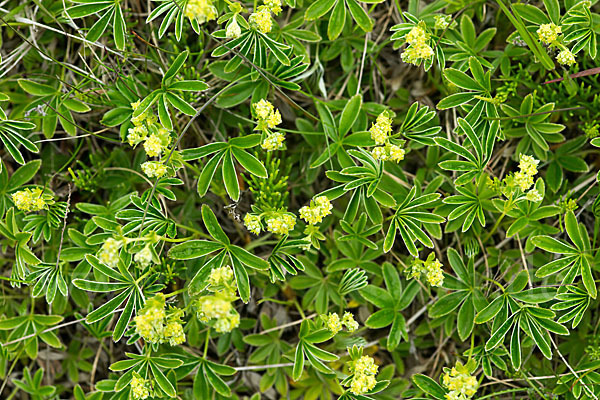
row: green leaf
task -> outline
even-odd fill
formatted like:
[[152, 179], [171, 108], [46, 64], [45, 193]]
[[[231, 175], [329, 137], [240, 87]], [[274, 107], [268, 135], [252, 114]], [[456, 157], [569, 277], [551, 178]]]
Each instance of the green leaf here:
[[363, 31], [367, 32], [371, 32], [373, 29], [373, 22], [366, 12], [359, 3], [355, 0], [346, 0], [346, 4], [351, 15], [354, 20], [360, 27]]
[[55, 94], [58, 90], [56, 88], [43, 84], [38, 83], [30, 80], [22, 79], [18, 79], [17, 81], [20, 87], [26, 92], [33, 95], [38, 96], [47, 96]]
[[[339, 125], [339, 130], [340, 136], [344, 136], [348, 133], [358, 117], [362, 104], [362, 95], [356, 94], [347, 102], [342, 112]], [[339, 4], [343, 3], [340, 0]]]
[[183, 66], [189, 54], [190, 53], [186, 50], [177, 56], [169, 68], [165, 73], [161, 82], [168, 85], [171, 79], [175, 77], [179, 71]]
[[[334, 5], [337, 0], [319, 0], [312, 3], [307, 9], [305, 15], [305, 19], [311, 21], [309, 20], [314, 20], [322, 16], [330, 10]], [[341, 1], [343, 0], [338, 0]]]
[[328, 27], [328, 38], [335, 41], [342, 31], [345, 24], [346, 14], [346, 9], [344, 1], [340, 0], [337, 3], [333, 11], [329, 20]]
[[445, 399], [446, 391], [436, 382], [432, 379], [427, 376], [420, 374], [415, 374], [411, 377], [416, 386], [426, 393], [438, 399]]
[[239, 184], [236, 170], [233, 161], [233, 157], [231, 151], [226, 151], [222, 168], [222, 175], [226, 190], [230, 198], [234, 201], [238, 201], [240, 194]]
[[263, 164], [255, 157], [249, 153], [241, 149], [236, 147], [232, 147], [231, 150], [236, 159], [246, 170], [252, 174], [262, 178], [267, 178], [267, 171]]
[[221, 243], [227, 245], [231, 243], [229, 239], [221, 227], [215, 215], [208, 205], [203, 204], [201, 210], [202, 218], [206, 228], [210, 235], [214, 238]]
[[170, 248], [168, 252], [168, 257], [179, 260], [195, 259], [209, 254], [215, 251], [223, 248], [224, 244], [205, 240], [189, 240], [185, 242], [178, 244]]

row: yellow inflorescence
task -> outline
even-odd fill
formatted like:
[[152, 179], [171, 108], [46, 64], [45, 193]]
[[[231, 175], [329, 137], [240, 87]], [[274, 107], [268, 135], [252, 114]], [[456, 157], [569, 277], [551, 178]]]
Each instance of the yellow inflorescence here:
[[232, 268], [229, 266], [222, 266], [224, 267], [219, 267], [212, 270], [208, 281], [210, 286], [217, 287], [230, 287], [232, 283], [234, 278], [234, 274]]
[[557, 39], [558, 35], [562, 33], [561, 28], [553, 23], [547, 24], [542, 24], [537, 31], [538, 37], [541, 42], [545, 44], [550, 44], [554, 43]]
[[161, 155], [163, 148], [162, 143], [160, 139], [157, 135], [151, 134], [144, 142], [143, 146], [148, 156], [153, 157], [157, 157]]
[[405, 37], [406, 41], [409, 45], [401, 55], [402, 61], [416, 65], [423, 59], [427, 59], [433, 56], [433, 50], [427, 43], [429, 36], [423, 27], [419, 26], [414, 26], [411, 30]]
[[281, 5], [281, 0], [264, 0], [264, 2], [265, 6], [269, 8], [269, 10], [274, 13], [272, 14], [278, 15], [282, 10]]
[[151, 264], [153, 255], [149, 245], [146, 245], [142, 250], [135, 254], [134, 259], [134, 261], [138, 263], [143, 267], [145, 267]]
[[31, 189], [27, 188], [11, 195], [12, 200], [17, 208], [18, 209], [26, 212], [35, 211], [39, 211], [45, 208], [46, 204], [42, 196], [42, 190], [39, 188], [35, 188]]
[[375, 122], [370, 129], [371, 138], [374, 140], [377, 145], [382, 145], [386, 143], [390, 134], [392, 130], [392, 120], [388, 116], [387, 112], [382, 112], [377, 118]]
[[[524, 193], [532, 187], [534, 183], [534, 177], [538, 172], [537, 167], [539, 163], [539, 160], [537, 160], [531, 156], [521, 154], [520, 157], [519, 167], [520, 171], [514, 174], [514, 182]], [[535, 194], [531, 194], [532, 198], [536, 198]], [[536, 192], [538, 196], [540, 195]]]
[[569, 50], [563, 50], [558, 54], [556, 59], [560, 64], [569, 66], [575, 64], [575, 57], [571, 51]]
[[201, 24], [214, 19], [217, 17], [217, 9], [213, 5], [211, 0], [190, 0], [186, 3], [184, 14], [191, 20], [195, 20]]
[[130, 383], [131, 387], [131, 392], [133, 399], [138, 400], [144, 400], [150, 397], [151, 392], [152, 388], [149, 380], [143, 379], [135, 372]]
[[159, 162], [152, 161], [148, 161], [141, 165], [142, 171], [150, 178], [159, 178], [166, 174], [167, 168], [163, 163]]
[[239, 315], [233, 307], [231, 302], [236, 299], [235, 298], [229, 289], [217, 291], [212, 295], [203, 296], [198, 301], [198, 313], [199, 319], [203, 322], [208, 322], [212, 321], [216, 331], [222, 333], [229, 332], [239, 325]]
[[272, 28], [272, 22], [271, 11], [268, 6], [259, 6], [257, 12], [251, 14], [248, 20], [252, 23], [257, 27], [259, 31], [266, 34], [270, 32]]
[[374, 147], [371, 151], [371, 153], [374, 158], [383, 161], [389, 160], [397, 163], [403, 160], [405, 156], [405, 150], [399, 146], [391, 144], [387, 144], [389, 145]]
[[159, 294], [152, 298], [148, 299], [143, 307], [138, 313], [134, 319], [136, 327], [136, 331], [146, 342], [154, 344], [164, 343], [168, 343], [173, 346], [185, 342], [185, 336], [182, 324], [180, 319], [184, 314], [183, 310], [170, 307], [168, 316], [165, 310], [165, 295]]
[[417, 259], [415, 259], [413, 263], [409, 274], [409, 278], [419, 278], [423, 273], [425, 276], [425, 278], [430, 285], [435, 287], [440, 286], [443, 284], [444, 277], [443, 272], [443, 264], [436, 258], [434, 253], [430, 253], [427, 259], [424, 261]]
[[446, 400], [467, 400], [472, 398], [475, 394], [478, 387], [478, 383], [476, 378], [468, 373], [465, 368], [461, 364], [457, 362], [457, 367], [453, 367], [450, 371], [444, 374], [442, 378], [442, 383], [449, 391], [446, 395]]
[[326, 325], [328, 330], [335, 334], [342, 330], [342, 322], [338, 314], [336, 313], [329, 313], [329, 314], [326, 318]]
[[274, 110], [274, 106], [268, 100], [262, 99], [256, 103], [253, 104], [254, 109], [259, 120], [264, 120], [268, 119], [270, 115]]
[[331, 214], [332, 204], [326, 196], [320, 196], [311, 201], [310, 206], [304, 206], [299, 210], [300, 216], [304, 220], [311, 225], [319, 224], [325, 216]]
[[247, 213], [244, 218], [244, 224], [248, 230], [256, 235], [260, 234], [261, 230], [261, 221], [259, 216], [253, 214]]
[[285, 140], [285, 135], [280, 132], [268, 132], [265, 138], [261, 144], [261, 147], [268, 152], [278, 150], [283, 148], [283, 144]]
[[289, 214], [281, 214], [281, 215], [267, 219], [267, 228], [270, 232], [283, 235], [287, 235], [291, 230], [293, 230], [296, 223], [296, 220], [294, 216]]
[[108, 238], [103, 244], [99, 253], [99, 260], [106, 265], [114, 269], [118, 264], [119, 258], [119, 251], [124, 242], [112, 238]]
[[352, 362], [351, 369], [354, 375], [350, 383], [350, 391], [356, 395], [361, 395], [369, 391], [374, 388], [377, 382], [375, 376], [378, 370], [378, 366], [374, 362], [373, 358], [369, 356], [361, 356], [360, 358]]

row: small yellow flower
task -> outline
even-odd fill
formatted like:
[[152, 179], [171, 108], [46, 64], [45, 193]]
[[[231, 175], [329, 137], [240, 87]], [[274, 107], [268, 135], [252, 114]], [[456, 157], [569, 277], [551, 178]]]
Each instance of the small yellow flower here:
[[145, 267], [151, 264], [152, 262], [152, 252], [149, 245], [146, 245], [140, 252], [136, 253], [134, 257], [134, 261], [138, 263], [143, 267]]
[[168, 341], [171, 346], [175, 346], [185, 342], [185, 336], [182, 324], [177, 321], [173, 321], [168, 323], [165, 327], [164, 332], [164, 339], [168, 340]]
[[153, 161], [149, 161], [142, 164], [141, 167], [144, 173], [150, 178], [159, 178], [166, 174], [168, 168], [162, 163]]
[[265, 34], [270, 32], [272, 28], [272, 20], [270, 8], [266, 6], [259, 6], [257, 12], [250, 14], [249, 21], [255, 25], [256, 25], [260, 32]]
[[248, 230], [256, 235], [260, 234], [261, 230], [261, 221], [259, 216], [253, 214], [247, 213], [244, 218], [244, 224]]
[[387, 151], [386, 150], [385, 146], [377, 146], [379, 147], [374, 147], [371, 151], [372, 156], [376, 159], [379, 160], [384, 161], [388, 160], [389, 156]]
[[545, 44], [550, 44], [554, 43], [557, 39], [558, 35], [562, 33], [561, 28], [553, 23], [547, 24], [542, 24], [537, 31], [538, 37], [541, 42]]
[[264, 3], [274, 15], [278, 15], [282, 10], [281, 5], [281, 0], [264, 0]]
[[281, 124], [282, 120], [280, 113], [278, 110], [274, 110], [269, 116], [266, 121], [269, 128], [274, 128], [278, 125]]
[[576, 63], [575, 58], [575, 57], [571, 51], [567, 50], [562, 50], [557, 56], [557, 60], [560, 64], [570, 66]]
[[149, 380], [144, 379], [140, 377], [138, 373], [134, 373], [130, 384], [131, 386], [131, 392], [133, 399], [138, 400], [143, 400], [147, 399], [150, 395], [152, 388]]
[[425, 266], [425, 270], [426, 278], [428, 282], [431, 286], [442, 286], [444, 278], [442, 268], [443, 266], [439, 260], [436, 259], [432, 261], [427, 261], [424, 266]]
[[127, 139], [128, 143], [132, 146], [135, 146], [145, 139], [148, 133], [147, 128], [143, 125], [138, 125], [128, 129], [128, 134]]
[[376, 122], [372, 126], [370, 130], [371, 137], [377, 145], [382, 145], [386, 143], [390, 134], [392, 130], [392, 120], [388, 116], [385, 111], [377, 116]]
[[336, 313], [329, 313], [329, 314], [326, 318], [326, 325], [327, 329], [335, 335], [336, 334], [340, 331], [342, 330], [342, 323], [338, 314]]
[[363, 356], [352, 362], [351, 369], [354, 375], [350, 383], [350, 391], [356, 395], [361, 395], [369, 391], [374, 388], [377, 382], [375, 376], [378, 370], [378, 366], [374, 364], [373, 358], [369, 356]]
[[391, 145], [389, 149], [390, 156], [390, 160], [396, 162], [402, 161], [404, 158], [405, 154], [405, 150], [400, 147], [396, 145]]
[[283, 214], [276, 217], [269, 218], [267, 221], [267, 228], [270, 232], [283, 235], [288, 235], [289, 231], [293, 230], [296, 222], [295, 217], [289, 214]]
[[266, 137], [261, 144], [261, 147], [268, 152], [278, 150], [283, 148], [283, 144], [285, 140], [285, 135], [281, 132], [269, 132]]
[[479, 385], [477, 379], [469, 373], [467, 369], [458, 361], [455, 368], [454, 366], [449, 372], [446, 367], [446, 372], [442, 377], [442, 383], [449, 391], [446, 395], [446, 400], [470, 400], [475, 394]]
[[310, 206], [305, 206], [300, 209], [299, 212], [301, 218], [311, 225], [319, 224], [325, 216], [331, 214], [332, 204], [326, 196], [320, 196], [311, 202]]
[[543, 198], [543, 196], [535, 189], [531, 189], [533, 190], [528, 191], [526, 195], [526, 198], [528, 201], [537, 202], [541, 201]]
[[434, 28], [434, 29], [438, 30], [442, 30], [446, 29], [449, 25], [452, 19], [452, 17], [448, 15], [435, 15], [434, 18], [435, 23]]
[[514, 180], [515, 182], [523, 192], [525, 192], [534, 184], [533, 177], [533, 176], [521, 171], [514, 173]]
[[99, 260], [106, 265], [114, 269], [117, 265], [119, 260], [119, 251], [124, 241], [117, 240], [113, 238], [108, 238], [103, 244], [99, 253]]
[[428, 38], [428, 36], [424, 29], [420, 26], [414, 26], [409, 32], [406, 36], [405, 38], [407, 43], [411, 45], [413, 45], [421, 43], [425, 43], [425, 42]]
[[153, 157], [158, 157], [162, 153], [163, 147], [162, 142], [157, 135], [152, 134], [145, 140], [143, 145], [146, 152], [148, 156]]
[[215, 330], [220, 333], [230, 332], [239, 325], [240, 319], [239, 315], [236, 311], [235, 313], [230, 314], [224, 318], [218, 319], [215, 323]]
[[253, 104], [253, 106], [257, 116], [260, 120], [264, 120], [268, 119], [270, 114], [273, 112], [274, 108], [272, 104], [268, 101], [264, 99], [262, 99], [258, 102]]
[[358, 322], [355, 321], [354, 318], [353, 314], [349, 312], [345, 312], [342, 319], [342, 324], [347, 328], [349, 332], [354, 332], [359, 326]]
[[35, 211], [39, 211], [45, 208], [46, 204], [42, 196], [42, 189], [38, 188], [31, 189], [27, 188], [12, 194], [11, 197], [13, 202], [18, 209], [26, 212]]
[[538, 172], [537, 167], [539, 163], [539, 160], [537, 160], [531, 156], [521, 154], [520, 156], [520, 160], [519, 167], [521, 171], [522, 172], [528, 175], [532, 176], [537, 174]]
[[199, 24], [201, 24], [214, 19], [217, 17], [217, 9], [213, 5], [211, 0], [189, 0], [186, 5], [184, 13], [191, 21], [195, 19]]
[[232, 268], [229, 266], [222, 266], [224, 267], [219, 267], [212, 270], [209, 277], [209, 284], [214, 287], [230, 286], [234, 278], [234, 274]]

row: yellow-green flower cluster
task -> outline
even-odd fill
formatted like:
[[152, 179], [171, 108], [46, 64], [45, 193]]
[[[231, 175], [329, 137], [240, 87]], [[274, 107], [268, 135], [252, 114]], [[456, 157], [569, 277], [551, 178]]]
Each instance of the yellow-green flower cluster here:
[[281, 0], [264, 0], [264, 2], [265, 6], [269, 8], [269, 9], [274, 15], [278, 15], [282, 10], [281, 5], [282, 5]]
[[232, 269], [228, 266], [222, 266], [224, 267], [219, 267], [212, 270], [209, 279], [209, 283], [213, 288], [222, 287], [230, 287], [234, 279], [234, 274]]
[[273, 233], [282, 235], [286, 235], [292, 230], [293, 230], [296, 223], [296, 219], [293, 215], [286, 213], [282, 213], [274, 217], [271, 217], [266, 220], [267, 224], [267, 230]]
[[382, 145], [387, 144], [388, 138], [392, 131], [392, 120], [388, 115], [387, 111], [385, 111], [378, 115], [375, 123], [373, 123], [369, 131], [371, 135], [371, 138], [375, 141], [376, 145]]
[[557, 41], [558, 37], [562, 32], [561, 27], [553, 23], [546, 24], [541, 24], [537, 31], [538, 37], [541, 42], [549, 45], [554, 43]]
[[150, 380], [145, 379], [141, 377], [138, 373], [134, 372], [130, 385], [131, 385], [131, 394], [133, 399], [138, 400], [144, 400], [150, 397], [152, 390], [152, 386]]
[[142, 171], [150, 178], [159, 178], [165, 175], [167, 171], [167, 167], [163, 163], [154, 161], [148, 161], [141, 164]]
[[423, 60], [432, 57], [434, 53], [432, 48], [426, 43], [429, 39], [429, 35], [422, 26], [418, 25], [411, 29], [411, 31], [406, 35], [405, 39], [409, 46], [406, 49], [401, 55], [402, 60], [407, 63], [418, 65]]
[[244, 218], [244, 224], [248, 230], [256, 235], [260, 234], [262, 228], [261, 221], [260, 217], [257, 215], [249, 213], [247, 213]]
[[38, 188], [31, 189], [27, 188], [11, 195], [12, 200], [17, 208], [18, 209], [26, 212], [35, 211], [40, 211], [46, 207], [46, 203], [43, 198], [42, 189]]
[[443, 30], [447, 28], [450, 24], [453, 18], [449, 15], [435, 15], [434, 18], [435, 23], [434, 25], [434, 29], [439, 30]]
[[[158, 118], [149, 109], [138, 116], [130, 119], [134, 127], [128, 129], [127, 141], [133, 148], [142, 142], [145, 151], [149, 157], [159, 157], [171, 142], [171, 137], [168, 131], [158, 122]], [[140, 101], [130, 104], [134, 111], [140, 106]]]
[[519, 165], [520, 171], [515, 173], [514, 178], [515, 182], [523, 192], [526, 192], [534, 183], [533, 177], [538, 173], [537, 167], [539, 163], [539, 160], [537, 160], [531, 156], [520, 154], [520, 161]]
[[326, 328], [334, 334], [334, 335], [341, 331], [345, 327], [350, 333], [358, 329], [359, 325], [354, 319], [353, 314], [349, 312], [345, 312], [342, 318], [336, 313], [329, 313], [326, 317], [325, 315], [321, 316], [325, 323]]
[[282, 120], [280, 112], [268, 101], [262, 98], [261, 100], [253, 104], [253, 106], [258, 123], [255, 129], [263, 132], [263, 140], [260, 147], [267, 151], [274, 151], [282, 148], [286, 136], [280, 132], [273, 132], [270, 130], [281, 124]]
[[478, 382], [476, 378], [470, 374], [466, 367], [459, 362], [457, 362], [455, 367], [450, 370], [446, 368], [446, 372], [442, 378], [442, 383], [449, 391], [446, 395], [446, 400], [469, 400], [474, 396], [478, 388]]
[[119, 258], [119, 251], [123, 244], [123, 240], [117, 240], [113, 238], [108, 238], [103, 244], [99, 253], [99, 260], [106, 265], [114, 269], [118, 264]]
[[430, 253], [427, 259], [424, 261], [417, 259], [414, 260], [411, 266], [411, 270], [409, 272], [409, 278], [420, 278], [421, 274], [424, 274], [427, 282], [433, 287], [437, 287], [442, 285], [444, 280], [443, 269], [443, 264], [436, 258], [434, 253]]
[[268, 152], [278, 150], [284, 147], [285, 135], [280, 132], [267, 132], [265, 139], [261, 142], [261, 147]]
[[151, 264], [153, 259], [153, 255], [149, 245], [145, 245], [143, 249], [134, 255], [134, 261], [138, 263], [143, 267], [145, 267]]
[[147, 300], [143, 308], [139, 312], [134, 319], [136, 326], [136, 332], [146, 341], [150, 343], [160, 343], [164, 333], [164, 327], [163, 323], [166, 317], [165, 306], [165, 298], [163, 294], [159, 294]]
[[301, 218], [311, 225], [314, 225], [320, 223], [324, 217], [330, 214], [332, 209], [332, 204], [326, 196], [319, 196], [311, 201], [309, 206], [305, 206], [299, 209], [299, 213]]
[[560, 64], [570, 66], [576, 63], [575, 58], [575, 57], [571, 51], [567, 49], [564, 49], [558, 54], [556, 59]]
[[258, 7], [257, 12], [250, 14], [249, 21], [257, 27], [259, 31], [265, 34], [270, 32], [272, 28], [272, 23], [271, 10], [267, 5]]
[[398, 162], [404, 159], [405, 151], [402, 147], [390, 143], [389, 138], [392, 132], [392, 120], [386, 111], [379, 114], [376, 120], [372, 125], [369, 131], [373, 140], [374, 140], [377, 147], [372, 148], [371, 153], [374, 158], [378, 160], [385, 161], [389, 160], [394, 162]]
[[526, 199], [529, 201], [534, 202], [538, 202], [542, 200], [543, 198], [543, 196], [535, 189], [530, 189], [526, 194]]
[[376, 159], [380, 160], [385, 161], [389, 160], [397, 163], [403, 160], [405, 156], [405, 151], [402, 147], [392, 144], [388, 144], [383, 146], [374, 147], [371, 152], [372, 156]]
[[208, 279], [209, 285], [208, 290], [214, 293], [213, 294], [200, 297], [196, 302], [196, 306], [198, 310], [198, 317], [202, 322], [209, 323], [214, 327], [216, 331], [222, 333], [229, 332], [238, 326], [240, 321], [240, 317], [238, 313], [234, 308], [232, 304], [237, 298], [235, 294], [236, 285], [231, 267], [226, 266], [213, 269]]
[[201, 24], [214, 19], [217, 17], [217, 10], [212, 3], [212, 0], [188, 0], [188, 1], [185, 7], [184, 15], [190, 19], [190, 21], [195, 20], [200, 24]]
[[185, 336], [181, 322], [181, 318], [183, 315], [183, 311], [176, 308], [170, 308], [168, 316], [165, 310], [165, 299], [164, 294], [160, 293], [155, 296], [147, 300], [144, 306], [138, 313], [134, 319], [136, 327], [136, 331], [146, 342], [154, 344], [167, 343], [174, 346], [185, 342]]
[[268, 128], [274, 128], [282, 122], [281, 116], [279, 111], [268, 100], [262, 99], [253, 105], [254, 110], [259, 122], [258, 123], [256, 130], [264, 130]]
[[374, 363], [374, 359], [369, 356], [363, 356], [351, 362], [350, 368], [353, 373], [353, 377], [349, 384], [351, 392], [356, 395], [361, 395], [369, 391], [374, 388], [377, 382], [375, 377], [378, 371], [378, 366]]

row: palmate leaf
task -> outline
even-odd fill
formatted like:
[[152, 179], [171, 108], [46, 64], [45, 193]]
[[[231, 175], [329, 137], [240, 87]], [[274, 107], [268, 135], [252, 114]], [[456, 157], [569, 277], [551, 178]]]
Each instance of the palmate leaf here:
[[218, 142], [210, 143], [201, 147], [188, 149], [182, 151], [182, 156], [185, 161], [191, 161], [208, 156], [212, 156], [206, 163], [199, 177], [197, 189], [200, 196], [204, 196], [207, 192], [218, 167], [222, 164], [221, 168], [223, 181], [228, 195], [235, 201], [239, 200], [240, 190], [238, 176], [235, 166], [234, 160], [236, 161], [250, 173], [258, 177], [267, 178], [267, 171], [263, 164], [256, 157], [245, 150], [257, 146], [260, 142], [261, 138], [261, 134], [251, 134], [231, 139], [227, 142]]
[[414, 186], [398, 206], [387, 232], [384, 243], [384, 251], [389, 252], [394, 244], [397, 230], [402, 238], [404, 244], [411, 255], [418, 257], [418, 250], [415, 243], [418, 242], [429, 248], [433, 248], [433, 243], [429, 237], [421, 227], [421, 224], [427, 223], [432, 224], [440, 224], [446, 220], [442, 217], [430, 212], [425, 212], [422, 208], [431, 208], [441, 195], [434, 193], [417, 196], [417, 190]]
[[597, 290], [594, 278], [592, 273], [591, 246], [587, 230], [583, 224], [578, 224], [573, 211], [568, 211], [565, 217], [565, 226], [568, 236], [573, 243], [572, 245], [560, 240], [545, 235], [535, 236], [531, 240], [535, 246], [551, 253], [564, 255], [564, 257], [554, 260], [539, 268], [536, 272], [536, 276], [540, 277], [544, 277], [555, 274], [567, 269], [567, 272], [562, 281], [563, 286], [572, 284], [577, 276], [580, 275], [587, 292], [591, 297], [595, 299], [597, 295]]
[[216, 241], [196, 240], [190, 240], [172, 247], [169, 251], [169, 257], [179, 260], [187, 260], [203, 257], [218, 251], [217, 255], [210, 258], [202, 265], [194, 275], [189, 284], [191, 292], [198, 293], [208, 285], [208, 277], [212, 269], [219, 267], [223, 264], [226, 258], [230, 260], [234, 273], [240, 297], [246, 304], [250, 298], [250, 282], [247, 268], [259, 270], [269, 269], [269, 263], [263, 259], [238, 246], [231, 244], [227, 236], [220, 226], [216, 217], [208, 205], [204, 204], [201, 211], [204, 224], [210, 235]]
[[104, 319], [113, 315], [118, 308], [122, 306], [122, 312], [114, 328], [113, 335], [113, 339], [115, 342], [121, 339], [131, 319], [135, 314], [137, 310], [142, 308], [147, 297], [160, 290], [165, 285], [153, 285], [151, 290], [145, 288], [145, 284], [150, 285], [153, 281], [153, 277], [146, 278], [140, 282], [126, 267], [131, 263], [131, 255], [127, 254], [120, 258], [117, 271], [105, 265], [96, 257], [92, 255], [85, 256], [87, 262], [94, 268], [96, 272], [106, 277], [108, 281], [104, 282], [78, 278], [73, 280], [74, 286], [82, 290], [99, 293], [105, 293], [116, 292], [111, 299], [87, 315], [86, 322], [90, 324]]
[[338, 356], [323, 350], [314, 344], [321, 343], [330, 339], [335, 335], [326, 328], [317, 328], [314, 322], [309, 320], [304, 320], [301, 325], [299, 336], [299, 341], [296, 347], [294, 359], [294, 364], [292, 377], [296, 382], [301, 378], [306, 360], [308, 361], [310, 365], [318, 371], [327, 374], [334, 372], [323, 362], [330, 362], [338, 360]]
[[100, 17], [92, 26], [86, 35], [86, 39], [92, 42], [97, 41], [104, 33], [110, 23], [113, 28], [113, 37], [115, 45], [118, 50], [122, 50], [125, 48], [126, 26], [120, 0], [114, 1], [100, 1], [93, 2], [82, 0], [72, 0], [76, 5], [70, 7], [65, 10], [69, 18], [76, 19], [83, 18], [93, 14], [99, 13]]
[[20, 149], [21, 145], [22, 146], [29, 151], [37, 154], [39, 151], [38, 147], [30, 140], [24, 136], [21, 132], [31, 130], [35, 128], [35, 125], [29, 122], [20, 121], [7, 119], [2, 110], [0, 108], [0, 140], [6, 150], [16, 162], [22, 165], [26, 164]]

